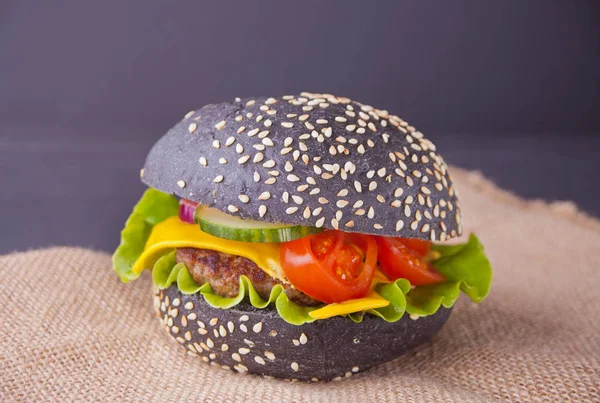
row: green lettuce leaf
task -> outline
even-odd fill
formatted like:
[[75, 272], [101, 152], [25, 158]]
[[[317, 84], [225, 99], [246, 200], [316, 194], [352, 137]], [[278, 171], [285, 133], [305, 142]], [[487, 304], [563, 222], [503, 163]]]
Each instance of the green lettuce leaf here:
[[313, 322], [315, 320], [309, 316], [309, 312], [318, 308], [301, 306], [289, 300], [281, 285], [277, 285], [271, 289], [269, 297], [266, 301], [257, 293], [249, 279], [243, 274], [239, 279], [239, 291], [237, 296], [229, 298], [215, 294], [209, 283], [200, 285], [195, 282], [183, 263], [176, 263], [174, 251], [158, 259], [152, 270], [152, 278], [155, 285], [160, 289], [166, 289], [174, 283], [183, 294], [193, 294], [200, 293], [209, 305], [216, 308], [228, 309], [239, 304], [246, 298], [254, 308], [263, 309], [274, 304], [279, 314], [286, 322], [296, 325]]
[[124, 228], [121, 233], [121, 241], [112, 258], [113, 264], [113, 269], [119, 276], [123, 282], [128, 282], [138, 277], [140, 273], [133, 273], [131, 270], [133, 266], [142, 253], [153, 226], [169, 217], [177, 215], [179, 210], [179, 204], [177, 198], [171, 195], [164, 193], [152, 188], [148, 188], [145, 192], [134, 208], [133, 211], [127, 220]]
[[489, 261], [484, 252], [484, 247], [475, 235], [471, 234], [467, 242], [462, 244], [452, 245], [433, 245], [433, 249], [441, 254], [441, 257], [431, 263], [432, 265], [444, 275], [450, 281], [458, 282], [460, 289], [471, 298], [474, 302], [479, 303], [488, 295], [491, 286], [492, 274], [492, 269]]

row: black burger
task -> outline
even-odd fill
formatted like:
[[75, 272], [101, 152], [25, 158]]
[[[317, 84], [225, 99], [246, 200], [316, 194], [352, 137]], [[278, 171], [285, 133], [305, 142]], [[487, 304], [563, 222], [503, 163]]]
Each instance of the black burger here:
[[154, 144], [141, 171], [141, 180], [149, 186], [128, 219], [121, 234], [121, 243], [113, 257], [114, 269], [125, 283], [138, 277], [143, 270], [150, 269], [154, 286], [154, 305], [164, 329], [192, 355], [229, 370], [281, 378], [320, 381], [340, 379], [395, 358], [432, 338], [444, 326], [461, 291], [478, 303], [489, 293], [492, 269], [477, 238], [472, 234], [464, 244], [443, 243], [462, 234], [460, 202], [448, 169], [433, 143], [406, 121], [383, 110], [329, 94], [304, 93], [274, 98], [249, 98], [208, 105], [190, 113]]

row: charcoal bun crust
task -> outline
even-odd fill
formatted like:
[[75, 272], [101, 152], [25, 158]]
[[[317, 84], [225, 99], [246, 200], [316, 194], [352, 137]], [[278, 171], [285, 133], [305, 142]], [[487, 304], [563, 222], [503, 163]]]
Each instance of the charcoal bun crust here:
[[289, 324], [282, 319], [274, 309], [257, 309], [248, 304], [241, 304], [227, 310], [210, 307], [200, 294], [184, 295], [173, 285], [165, 290], [154, 289], [154, 304], [162, 325], [166, 332], [187, 350], [189, 355], [196, 356], [208, 363], [241, 373], [249, 373], [285, 379], [294, 379], [306, 381], [327, 381], [347, 377], [398, 357], [432, 338], [448, 320], [452, 309], [440, 308], [436, 314], [414, 320], [406, 314], [398, 322], [390, 323], [371, 315], [366, 315], [361, 323], [355, 323], [346, 317], [335, 317], [299, 326]]
[[142, 173], [143, 182], [162, 191], [193, 200], [243, 218], [326, 228], [377, 235], [408, 237], [442, 241], [461, 235], [462, 229], [459, 201], [446, 165], [433, 144], [420, 132], [400, 118], [385, 111], [347, 99], [326, 94], [303, 94], [273, 98], [251, 98], [208, 105], [190, 113], [157, 141], [147, 157]]

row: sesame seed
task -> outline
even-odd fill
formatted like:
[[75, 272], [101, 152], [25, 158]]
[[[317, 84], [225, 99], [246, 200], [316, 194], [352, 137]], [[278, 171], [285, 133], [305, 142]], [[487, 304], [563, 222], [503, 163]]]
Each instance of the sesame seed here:
[[343, 122], [342, 123], [347, 121], [347, 119], [341, 116], [336, 116], [335, 119], [335, 121], [339, 122]]
[[383, 226], [381, 224], [375, 223], [377, 224], [373, 224], [373, 227], [376, 229], [383, 229]]
[[266, 179], [264, 183], [270, 185], [274, 184], [276, 182], [276, 178], [275, 177], [271, 177], [271, 178]]
[[190, 310], [194, 308], [194, 306], [193, 302], [189, 301], [191, 302], [187, 302], [184, 306], [185, 309]]
[[259, 356], [255, 356], [254, 359], [254, 361], [261, 365], [265, 365], [266, 362], [265, 362], [263, 358]]
[[339, 208], [344, 208], [347, 204], [348, 206], [349, 202], [345, 200], [339, 200], [336, 202], [336, 206]]
[[206, 345], [210, 348], [208, 349], [212, 349], [214, 347], [214, 343], [212, 339], [211, 338], [207, 338], [206, 343]]
[[369, 122], [367, 126], [368, 126], [368, 127], [371, 131], [376, 132], [377, 130], [375, 126], [372, 122]]
[[359, 127], [356, 131], [356, 133], [360, 134], [364, 134], [365, 132], [365, 131], [364, 127]]
[[205, 335], [209, 332], [206, 329], [200, 328], [198, 329], [198, 333], [202, 335]]
[[219, 149], [220, 147], [220, 142], [218, 140], [214, 140], [212, 144], [214, 148]]
[[241, 362], [242, 359], [241, 358], [240, 354], [236, 353], [233, 353], [231, 356], [233, 360], [238, 361], [236, 362]]
[[263, 123], [264, 126], [268, 128], [269, 127], [271, 127], [272, 123], [273, 122], [269, 119], [266, 119]]
[[301, 151], [306, 152], [308, 151], [308, 148], [304, 142], [299, 142], [299, 147]]
[[273, 141], [269, 138], [264, 138], [263, 137], [262, 142], [265, 146], [274, 146], [274, 145]]
[[221, 337], [225, 337], [227, 334], [225, 327], [222, 325], [220, 325], [219, 329], [219, 333]]
[[250, 349], [243, 347], [238, 349], [239, 354], [244, 355], [248, 354], [249, 352], [250, 354]]
[[329, 202], [326, 198], [322, 197], [319, 197], [318, 200], [319, 203], [323, 204], [327, 204]]
[[320, 119], [316, 120], [316, 123], [319, 124], [327, 124], [328, 122], [328, 120], [324, 119]]
[[228, 207], [228, 211], [229, 211], [233, 213], [238, 212], [239, 210], [238, 208], [232, 205], [229, 205]]
[[282, 122], [281, 125], [282, 126], [285, 128], [291, 128], [295, 125], [291, 122]]
[[293, 140], [292, 137], [287, 137], [284, 141], [284, 147], [288, 147], [292, 144]]
[[404, 222], [402, 220], [398, 220], [396, 223], [395, 229], [396, 231], [400, 231], [404, 226]]
[[223, 181], [224, 179], [223, 175], [220, 175], [216, 176], [213, 180], [214, 183], [219, 183]]
[[296, 362], [292, 362], [291, 364], [291, 368], [296, 372], [300, 371], [299, 370], [299, 364]]
[[329, 127], [324, 130], [324, 135], [327, 137], [331, 137], [332, 133], [332, 129], [333, 128]]
[[385, 198], [381, 195], [377, 195], [377, 197], [376, 197], [379, 202], [381, 203], [385, 203]]
[[339, 227], [339, 221], [335, 218], [331, 220], [331, 225], [335, 228], [333, 229], [338, 229]]
[[268, 168], [273, 168], [276, 164], [274, 160], [269, 160], [264, 163], [263, 162], [263, 167]]
[[259, 152], [254, 156], [253, 161], [255, 163], [257, 163], [263, 160], [264, 158], [264, 154], [260, 152]]
[[351, 132], [355, 130], [356, 129], [356, 125], [352, 124], [351, 125], [347, 125], [345, 128], [347, 131]]
[[290, 196], [292, 197], [293, 201], [297, 204], [302, 204], [303, 202], [303, 201], [302, 197], [295, 195]]
[[355, 210], [354, 214], [360, 216], [364, 215], [366, 212], [364, 209], [360, 209], [356, 211]]
[[322, 211], [322, 207], [318, 207], [313, 210], [312, 215], [315, 216], [319, 215]]
[[261, 218], [265, 215], [267, 211], [267, 207], [264, 205], [260, 205], [258, 211], [259, 211], [259, 215]]
[[304, 123], [306, 128], [310, 130], [313, 130], [314, 128], [314, 127], [310, 122], [306, 121]]
[[297, 161], [300, 155], [300, 151], [299, 150], [295, 150], [292, 154], [294, 161]]
[[196, 130], [198, 126], [197, 123], [194, 122], [192, 123], [188, 126], [188, 130], [190, 134], [194, 133]]
[[374, 217], [374, 210], [372, 206], [368, 209], [367, 217], [371, 219], [372, 218]]
[[269, 332], [269, 336], [273, 337], [277, 336], [277, 332], [276, 330], [272, 330]]
[[316, 221], [315, 226], [318, 228], [322, 227], [324, 223], [325, 219], [325, 217], [322, 217]]
[[370, 192], [371, 191], [372, 191], [376, 189], [377, 187], [377, 182], [375, 181], [371, 181], [368, 188]]
[[179, 180], [176, 182], [179, 187], [181, 188], [185, 188], [186, 186], [186, 182], [182, 180]]
[[219, 130], [223, 129], [225, 127], [226, 123], [227, 122], [223, 120], [219, 122], [215, 125], [215, 127], [218, 131]]
[[413, 230], [416, 230], [418, 226], [418, 222], [419, 221], [415, 220], [410, 224], [410, 228]]
[[308, 155], [304, 154], [302, 155], [302, 159], [306, 166], [307, 164], [308, 166], [309, 160], [309, 159]]
[[305, 344], [307, 343], [308, 339], [305, 333], [302, 333], [299, 339], [299, 342], [304, 345]]
[[290, 207], [285, 210], [286, 214], [290, 215], [293, 214], [298, 211], [298, 207]]
[[226, 159], [221, 157], [220, 159], [219, 157], [219, 163], [222, 164], [227, 164], [227, 160]]
[[365, 149], [363, 145], [361, 144], [360, 144], [357, 149], [357, 150], [360, 154], [364, 154], [365, 153]]
[[258, 198], [258, 200], [268, 200], [271, 196], [270, 192], [266, 191], [266, 192], [261, 193]]
[[266, 357], [270, 360], [272, 361], [275, 360], [276, 357], [275, 357], [274, 353], [273, 353], [269, 351], [265, 351], [264, 353], [265, 357]]
[[248, 203], [250, 199], [247, 195], [240, 194], [239, 196], [238, 194], [238, 198], [241, 202], [245, 203]]
[[291, 182], [296, 182], [300, 180], [301, 179], [297, 176], [293, 174], [289, 174], [288, 176], [287, 174], [287, 180]]

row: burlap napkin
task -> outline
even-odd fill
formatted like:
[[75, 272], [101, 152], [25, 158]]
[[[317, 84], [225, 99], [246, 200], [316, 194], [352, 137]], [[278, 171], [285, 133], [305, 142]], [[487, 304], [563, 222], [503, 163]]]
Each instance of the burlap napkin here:
[[454, 169], [454, 178], [461, 193], [468, 231], [475, 231], [485, 244], [496, 273], [490, 297], [479, 307], [462, 298], [448, 324], [432, 342], [395, 361], [341, 382], [302, 384], [237, 375], [207, 364], [189, 355], [162, 331], [153, 311], [149, 277], [124, 285], [111, 271], [110, 255], [77, 248], [58, 248], [11, 254], [0, 258], [1, 282], [0, 401], [74, 401], [91, 400], [114, 401], [308, 401], [373, 402], [393, 401], [414, 402], [523, 401], [600, 402], [600, 222], [578, 213], [572, 204], [546, 204], [539, 202], [526, 202], [498, 189], [476, 174]]

